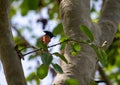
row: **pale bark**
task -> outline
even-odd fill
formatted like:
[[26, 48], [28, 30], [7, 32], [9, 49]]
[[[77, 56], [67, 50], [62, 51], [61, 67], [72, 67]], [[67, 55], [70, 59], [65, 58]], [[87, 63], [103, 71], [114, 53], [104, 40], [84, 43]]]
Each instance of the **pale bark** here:
[[4, 71], [8, 85], [26, 85], [26, 83], [22, 67], [21, 62], [14, 48], [15, 46], [15, 44], [14, 44], [12, 35], [10, 27], [9, 16], [9, 9], [10, 5], [9, 7], [10, 0], [0, 0], [0, 57], [3, 65]]
[[118, 25], [120, 22], [120, 0], [106, 0], [105, 3], [105, 4], [101, 12], [101, 16], [99, 20], [99, 23], [98, 24], [102, 32], [102, 36], [101, 34], [100, 39], [101, 43], [100, 41], [101, 45], [105, 40], [108, 42], [107, 47], [112, 43], [113, 39], [118, 27]]
[[[94, 43], [98, 44], [96, 45], [100, 45], [105, 41], [109, 42], [108, 43], [106, 46], [106, 48], [110, 45], [112, 41], [117, 30], [118, 23], [120, 22], [120, 0], [106, 0], [106, 2], [102, 10], [101, 17], [98, 24], [92, 23], [91, 19], [90, 18], [90, 1], [88, 0], [62, 0], [60, 6], [60, 15], [61, 13], [62, 22], [65, 34], [71, 38], [75, 39], [76, 40], [86, 40], [87, 38], [80, 30], [79, 26], [82, 25], [86, 25], [94, 34], [95, 39]], [[69, 78], [74, 78], [78, 80], [80, 84], [81, 85], [90, 85], [90, 82], [94, 80], [94, 77], [97, 65], [97, 58], [96, 54], [92, 48], [87, 45], [81, 43], [82, 49], [77, 56], [72, 56], [71, 53], [71, 46], [68, 44], [65, 49], [65, 54], [64, 54], [66, 58], [69, 62], [69, 64], [67, 64], [62, 61], [61, 62], [62, 69], [64, 70], [64, 74], [57, 74], [57, 75], [53, 83], [53, 84], [58, 85], [65, 85], [65, 80]]]

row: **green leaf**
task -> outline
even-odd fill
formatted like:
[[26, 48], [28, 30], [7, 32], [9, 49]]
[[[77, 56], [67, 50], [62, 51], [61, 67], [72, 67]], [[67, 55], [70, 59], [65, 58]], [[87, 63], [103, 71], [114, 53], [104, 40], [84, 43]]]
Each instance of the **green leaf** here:
[[91, 81], [90, 84], [91, 85], [98, 85], [95, 81]]
[[30, 55], [28, 59], [28, 60], [32, 60], [32, 59], [36, 58], [36, 55]]
[[72, 50], [71, 54], [74, 56], [76, 56], [79, 50], [80, 52], [81, 48], [81, 47], [79, 43], [73, 43], [71, 44]]
[[93, 34], [89, 28], [83, 25], [81, 25], [80, 28], [81, 31], [87, 35], [91, 42], [94, 41], [94, 37]]
[[22, 16], [25, 16], [28, 12], [28, 11], [32, 10], [36, 10], [39, 6], [39, 0], [23, 0], [23, 3], [21, 4], [21, 8], [20, 6]]
[[98, 49], [98, 47], [93, 44], [89, 45], [93, 48], [96, 53], [96, 54], [98, 57], [99, 58], [100, 57]]
[[58, 15], [55, 16], [56, 13], [58, 13], [58, 8], [59, 8], [57, 3], [53, 3], [52, 5], [54, 6], [49, 10], [49, 18], [52, 19], [59, 17], [58, 16]]
[[47, 52], [43, 53], [42, 52], [41, 59], [43, 63], [44, 64], [49, 66], [53, 59], [53, 56], [49, 53], [45, 53]]
[[73, 51], [75, 51], [76, 52], [81, 50], [81, 47], [79, 43], [75, 43], [71, 45], [73, 46], [72, 47]]
[[45, 44], [41, 42], [40, 43], [40, 48], [45, 49], [43, 50], [47, 50], [48, 49], [46, 44]]
[[29, 81], [35, 80], [34, 79], [36, 76], [35, 72], [31, 72], [33, 73], [29, 74], [29, 76], [27, 76], [26, 80]]
[[60, 23], [54, 28], [53, 33], [55, 35], [62, 35], [63, 34], [63, 30], [62, 23]]
[[48, 68], [50, 68], [46, 65], [42, 64], [42, 66], [41, 64], [39, 68], [38, 66], [37, 72], [37, 76], [41, 79], [45, 78], [46, 77], [48, 73]]
[[[39, 4], [39, 0], [29, 0], [28, 2], [28, 6], [29, 10], [36, 10], [37, 9], [39, 5], [37, 4]], [[34, 4], [33, 5], [33, 3], [34, 3]]]
[[61, 67], [57, 64], [53, 64], [52, 62], [52, 65], [57, 72], [59, 73], [63, 73], [63, 71]]
[[77, 54], [77, 52], [73, 51], [71, 52], [72, 56], [76, 56]]
[[[120, 31], [120, 23], [118, 26], [118, 31]], [[119, 34], [119, 33], [118, 32], [118, 34]]]
[[10, 0], [10, 3], [14, 2], [14, 0]]
[[99, 58], [101, 63], [104, 65], [102, 66], [107, 66], [107, 55], [104, 49], [102, 48], [100, 48], [99, 52], [101, 57]]
[[57, 52], [56, 52], [52, 54], [54, 54], [54, 55], [61, 58], [64, 62], [68, 63], [67, 59], [65, 58], [66, 57]]
[[116, 57], [116, 63], [115, 61], [116, 66], [120, 68], [120, 58], [118, 54]]
[[26, 79], [28, 82], [32, 82], [34, 79], [36, 81], [37, 85], [40, 85], [40, 81], [38, 77], [35, 72], [33, 72], [29, 74]]
[[47, 45], [41, 42], [40, 39], [37, 39], [37, 41], [36, 46], [45, 50], [48, 50]]
[[65, 41], [69, 39], [68, 36], [62, 36], [59, 41], [61, 42]]
[[105, 66], [107, 65], [107, 55], [104, 49], [103, 48], [99, 48], [96, 46], [92, 44], [91, 46], [94, 50], [95, 51], [98, 58], [102, 65]]
[[68, 79], [65, 81], [66, 85], [80, 85], [78, 81], [78, 80], [70, 78], [71, 79]]
[[28, 13], [29, 9], [27, 3], [28, 5], [28, 0], [24, 0], [23, 3], [22, 2], [20, 9], [21, 7], [21, 12], [22, 16], [24, 16]]
[[14, 16], [16, 13], [17, 12], [16, 9], [14, 9], [11, 5], [10, 13], [10, 17]]
[[64, 42], [63, 44], [62, 42], [60, 49], [61, 51], [64, 50], [67, 43], [68, 42]]
[[61, 42], [65, 42], [61, 44], [61, 46], [60, 50], [64, 50], [65, 47], [68, 42], [69, 38], [67, 36], [63, 35], [61, 35], [61, 37], [59, 41]]
[[[60, 35], [61, 36], [59, 41], [62, 42], [68, 40], [68, 38], [64, 33], [62, 23], [60, 23], [54, 28], [53, 33], [55, 36], [58, 35]], [[68, 43], [66, 42], [65, 42], [61, 44], [60, 50], [64, 49], [66, 44]]]
[[95, 5], [93, 5], [91, 11], [92, 12], [96, 12]]

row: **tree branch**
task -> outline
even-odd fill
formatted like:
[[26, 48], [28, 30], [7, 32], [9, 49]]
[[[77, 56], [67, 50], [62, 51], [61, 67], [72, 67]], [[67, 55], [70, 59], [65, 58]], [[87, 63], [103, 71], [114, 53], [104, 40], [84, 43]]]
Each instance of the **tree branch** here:
[[3, 66], [5, 75], [8, 85], [27, 85], [25, 79], [21, 63], [20, 59], [19, 59], [17, 54], [14, 48], [15, 45], [14, 44], [12, 34], [10, 27], [9, 12], [10, 4], [10, 0], [0, 0], [0, 56]]
[[[96, 68], [97, 57], [94, 51], [89, 45], [81, 43], [80, 45], [81, 45], [82, 50], [75, 56], [71, 55], [71, 53], [72, 49], [70, 44], [68, 43], [65, 48], [64, 57], [68, 60], [68, 64], [65, 64], [62, 60], [61, 62], [61, 66], [64, 72], [64, 74], [57, 74], [57, 75], [53, 83], [53, 84], [58, 85], [65, 85], [65, 80], [71, 78], [77, 79], [78, 80], [80, 85], [89, 85], [91, 80], [95, 79], [94, 78], [94, 75]], [[84, 25], [88, 27], [92, 31], [94, 31], [94, 27], [92, 30], [92, 24], [90, 16], [90, 0], [62, 0], [60, 6], [60, 13], [62, 20], [63, 28], [66, 35], [72, 39], [79, 41], [83, 40], [87, 40], [88, 39], [86, 35], [80, 30], [80, 25]]]
[[[90, 44], [85, 41], [79, 41], [72, 39], [68, 39], [66, 40], [65, 40], [61, 42], [55, 44], [47, 47], [48, 48], [54, 47], [55, 46], [60, 45], [64, 43], [70, 42], [70, 41], [78, 43], [88, 44]], [[41, 48], [35, 48], [34, 46], [35, 50], [29, 52], [22, 55], [23, 57], [27, 55], [35, 52], [40, 51], [43, 49]], [[22, 51], [20, 49], [18, 53]]]
[[100, 65], [98, 65], [98, 70], [101, 76], [106, 83], [108, 85], [112, 85], [111, 81], [109, 79], [105, 73]]
[[[24, 42], [24, 44], [28, 47], [32, 47], [33, 48], [35, 47], [31, 45], [21, 34], [18, 29], [14, 26], [11, 27], [16, 31], [18, 35]], [[23, 44], [23, 43], [22, 42], [22, 44]]]
[[100, 43], [104, 42], [103, 41], [107, 41], [108, 42], [108, 46], [106, 48], [112, 43], [113, 39], [118, 27], [118, 25], [120, 22], [120, 0], [114, 0], [116, 1], [112, 0], [105, 0], [105, 3], [101, 13], [101, 16], [99, 20], [98, 24], [101, 30], [101, 36], [99, 37], [101, 37], [100, 41], [101, 41]]

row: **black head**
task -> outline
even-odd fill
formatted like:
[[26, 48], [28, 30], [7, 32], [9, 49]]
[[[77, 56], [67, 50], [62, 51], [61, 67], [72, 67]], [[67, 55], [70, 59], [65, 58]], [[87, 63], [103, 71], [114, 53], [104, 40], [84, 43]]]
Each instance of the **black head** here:
[[47, 35], [51, 38], [55, 36], [49, 31], [43, 31], [47, 34], [44, 35]]

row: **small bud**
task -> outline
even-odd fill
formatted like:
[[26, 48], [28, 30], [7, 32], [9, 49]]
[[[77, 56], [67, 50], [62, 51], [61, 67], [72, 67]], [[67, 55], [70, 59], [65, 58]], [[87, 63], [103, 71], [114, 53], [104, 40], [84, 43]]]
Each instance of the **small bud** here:
[[101, 47], [105, 47], [107, 45], [107, 41], [104, 41]]

